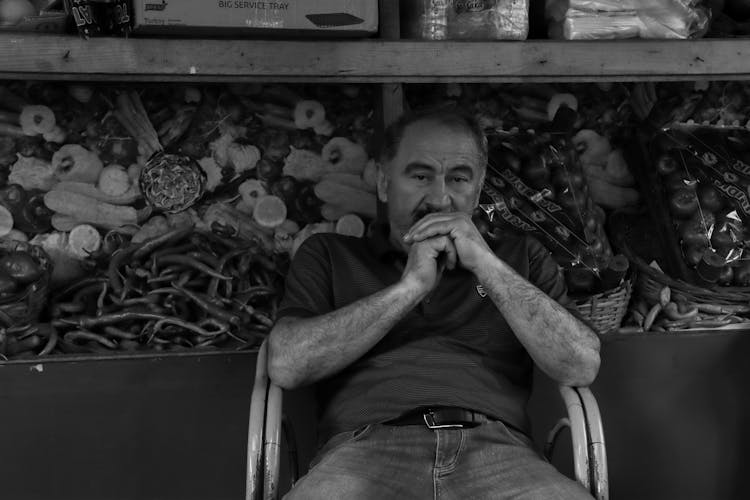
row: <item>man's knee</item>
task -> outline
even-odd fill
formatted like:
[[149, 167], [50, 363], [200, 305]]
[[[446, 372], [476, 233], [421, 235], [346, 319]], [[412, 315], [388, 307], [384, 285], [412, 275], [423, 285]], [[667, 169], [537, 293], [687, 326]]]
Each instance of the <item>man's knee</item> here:
[[558, 472], [538, 479], [537, 482], [530, 485], [530, 490], [525, 494], [518, 497], [520, 499], [536, 500], [540, 499], [551, 500], [591, 500], [592, 496], [581, 484]]
[[314, 469], [301, 479], [284, 498], [284, 500], [328, 500], [349, 498], [361, 500], [388, 498], [382, 495], [387, 494], [382, 491], [384, 485], [373, 481], [371, 478], [349, 474], [319, 471]]

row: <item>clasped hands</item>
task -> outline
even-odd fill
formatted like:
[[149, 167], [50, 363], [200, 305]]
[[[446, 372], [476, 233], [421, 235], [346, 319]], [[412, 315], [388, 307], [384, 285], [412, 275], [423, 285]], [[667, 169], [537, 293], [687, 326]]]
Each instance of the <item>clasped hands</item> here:
[[438, 283], [443, 264], [448, 269], [454, 269], [457, 265], [475, 274], [494, 255], [468, 214], [459, 212], [429, 213], [414, 224], [403, 237], [404, 244], [410, 245], [407, 262], [402, 278], [415, 280], [422, 290], [431, 291]]

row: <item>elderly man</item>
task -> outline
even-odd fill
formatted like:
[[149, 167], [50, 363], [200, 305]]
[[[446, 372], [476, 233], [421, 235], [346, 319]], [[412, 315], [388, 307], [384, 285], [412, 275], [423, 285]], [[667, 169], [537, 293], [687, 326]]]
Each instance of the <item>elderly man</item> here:
[[387, 131], [378, 174], [378, 198], [386, 205], [387, 220], [374, 223], [365, 239], [327, 233], [314, 235], [301, 246], [292, 262], [283, 303], [269, 342], [270, 379], [285, 389], [314, 383], [319, 404], [321, 447], [310, 470], [287, 496], [292, 499], [521, 498], [535, 499], [590, 498], [581, 486], [562, 475], [540, 457], [529, 438], [525, 406], [530, 393], [533, 363], [560, 384], [584, 386], [593, 382], [599, 367], [599, 340], [593, 331], [574, 316], [559, 269], [546, 249], [533, 238], [509, 234], [491, 248], [470, 220], [478, 204], [487, 162], [487, 141], [474, 119], [457, 112], [441, 111], [403, 117]]

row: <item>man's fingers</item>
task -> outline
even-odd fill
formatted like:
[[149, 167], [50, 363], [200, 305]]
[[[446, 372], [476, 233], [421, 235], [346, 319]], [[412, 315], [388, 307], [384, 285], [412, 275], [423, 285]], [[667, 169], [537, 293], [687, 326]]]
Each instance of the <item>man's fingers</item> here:
[[455, 268], [458, 258], [457, 250], [452, 240], [445, 236], [437, 236], [417, 243], [431, 249], [431, 258], [435, 258], [439, 262], [449, 269]]
[[454, 213], [439, 213], [437, 214], [430, 214], [413, 225], [409, 230], [404, 237], [404, 242], [410, 242], [421, 241], [439, 235], [447, 235], [451, 233], [464, 218], [459, 216]]
[[426, 226], [434, 222], [447, 221], [453, 220], [457, 218], [458, 214], [454, 212], [441, 212], [437, 213], [433, 213], [426, 215], [419, 220], [413, 224], [409, 231], [417, 231]]
[[456, 266], [458, 258], [457, 251], [455, 246], [452, 241], [451, 241], [446, 238], [447, 241], [445, 250], [446, 256], [446, 266], [449, 270], [453, 270]]
[[450, 270], [454, 269], [457, 263], [458, 257], [456, 248], [452, 240], [445, 236], [435, 237], [434, 241], [440, 253], [444, 256], [443, 261], [444, 266]]
[[405, 242], [410, 243], [422, 241], [439, 236], [447, 236], [453, 228], [453, 225], [442, 223], [433, 223], [423, 227], [416, 231], [411, 230], [405, 235], [404, 240]]

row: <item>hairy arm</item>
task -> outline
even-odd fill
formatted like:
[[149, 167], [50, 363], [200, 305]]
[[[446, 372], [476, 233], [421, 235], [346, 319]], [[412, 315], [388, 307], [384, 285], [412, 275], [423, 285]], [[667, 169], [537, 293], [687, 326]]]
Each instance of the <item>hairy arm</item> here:
[[382, 339], [424, 296], [424, 291], [404, 279], [378, 292], [334, 311], [310, 318], [284, 318], [278, 321], [271, 332], [269, 340], [269, 373], [272, 380], [283, 388], [292, 388], [314, 382], [339, 371], [358, 359]]
[[600, 363], [599, 352], [599, 339], [592, 330], [551, 297], [520, 275], [510, 266], [492, 252], [471, 221], [469, 215], [464, 213], [442, 213], [428, 215], [415, 224], [405, 236], [406, 241], [421, 241], [441, 234], [451, 238], [455, 245], [459, 264], [475, 275], [504, 317], [516, 336], [539, 367], [549, 376], [564, 385], [582, 386], [589, 385], [597, 375]]
[[[329, 312], [306, 318], [282, 318], [276, 324], [269, 335], [269, 374], [274, 383], [288, 389], [315, 382], [341, 370], [358, 359], [373, 347], [435, 287], [439, 278], [437, 258], [444, 252], [451, 267], [455, 261], [455, 248], [447, 237], [438, 237], [412, 246], [400, 280], [371, 295]], [[311, 268], [326, 266], [316, 264], [314, 260], [307, 260], [297, 265], [309, 272]], [[314, 296], [321, 295], [314, 287], [304, 287]]]
[[593, 382], [599, 368], [599, 339], [590, 328], [571, 314], [568, 310], [517, 273], [503, 261], [492, 254], [487, 256], [485, 264], [478, 267], [476, 273], [477, 277], [516, 335], [537, 365], [548, 375], [561, 384], [575, 386], [585, 386]]

